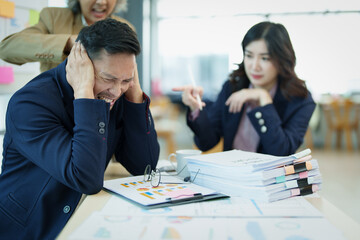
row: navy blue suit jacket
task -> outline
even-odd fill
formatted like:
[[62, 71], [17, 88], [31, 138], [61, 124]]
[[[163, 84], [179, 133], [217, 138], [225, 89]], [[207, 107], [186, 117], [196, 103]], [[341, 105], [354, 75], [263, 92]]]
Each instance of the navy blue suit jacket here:
[[[303, 138], [307, 130], [309, 121], [315, 108], [315, 104], [309, 92], [307, 98], [294, 97], [288, 100], [284, 97], [278, 87], [273, 100], [273, 104], [269, 104], [261, 107], [256, 107], [247, 114], [253, 126], [260, 137], [260, 143], [256, 152], [281, 156], [286, 156], [294, 153], [303, 142]], [[243, 110], [239, 113], [234, 114], [229, 112], [229, 107], [225, 105], [226, 99], [232, 94], [230, 81], [226, 81], [216, 101], [208, 107], [201, 111], [199, 117], [192, 121], [187, 117], [187, 123], [194, 133], [194, 140], [199, 149], [203, 151], [207, 151], [216, 145], [223, 136], [224, 139], [224, 151], [233, 149], [233, 142], [238, 129]], [[263, 124], [260, 123], [259, 119], [264, 119]], [[264, 133], [264, 125], [266, 130]]]
[[154, 168], [157, 164], [159, 153], [159, 146], [151, 115], [149, 109], [150, 100], [144, 95], [146, 99], [142, 104], [131, 103], [122, 96], [115, 104], [113, 109], [109, 112], [109, 104], [102, 100], [92, 99], [80, 99], [74, 100], [73, 91], [66, 79], [66, 60], [59, 66], [40, 75], [14, 94], [9, 103], [6, 118], [6, 133], [4, 138], [2, 172], [0, 176], [0, 239], [54, 239], [65, 225], [74, 211], [80, 199], [82, 194], [95, 194], [102, 189], [105, 169], [112, 155], [133, 175], [143, 174], [146, 165], [151, 164]]

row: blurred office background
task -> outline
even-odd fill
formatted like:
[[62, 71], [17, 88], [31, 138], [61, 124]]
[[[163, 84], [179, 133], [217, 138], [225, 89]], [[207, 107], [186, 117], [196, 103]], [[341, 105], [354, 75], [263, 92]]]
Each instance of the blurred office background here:
[[[185, 109], [181, 102], [181, 95], [170, 91], [173, 86], [192, 84], [186, 67], [190, 64], [197, 84], [204, 87], [206, 100], [214, 100], [227, 76], [242, 60], [241, 40], [248, 29], [258, 22], [267, 20], [284, 24], [289, 33], [297, 56], [296, 71], [300, 78], [304, 79], [317, 104], [303, 147], [310, 147], [313, 151], [313, 157], [319, 160], [320, 168], [324, 178], [324, 184], [321, 194], [360, 223], [360, 208], [357, 204], [360, 200], [360, 119], [360, 1], [348, 0], [307, 0], [299, 1], [277, 0], [270, 1], [264, 0], [251, 1], [235, 0], [128, 0], [128, 11], [119, 15], [130, 21], [136, 28], [142, 47], [142, 53], [137, 59], [141, 84], [144, 91], [153, 98], [151, 107], [159, 137], [161, 148], [160, 159], [166, 159], [168, 154], [178, 149], [193, 148], [192, 134], [185, 124]], [[29, 25], [29, 11], [39, 12], [45, 6], [67, 7], [67, 0], [37, 0], [33, 1], [13, 0], [16, 5], [14, 19], [0, 19], [0, 35], [1, 39], [12, 32], [16, 32]], [[14, 80], [11, 84], [0, 84], [0, 126], [3, 134], [5, 130], [4, 116], [8, 99], [14, 92], [39, 73], [39, 63], [28, 63], [22, 66], [14, 66], [0, 60], [0, 66], [13, 66]]]

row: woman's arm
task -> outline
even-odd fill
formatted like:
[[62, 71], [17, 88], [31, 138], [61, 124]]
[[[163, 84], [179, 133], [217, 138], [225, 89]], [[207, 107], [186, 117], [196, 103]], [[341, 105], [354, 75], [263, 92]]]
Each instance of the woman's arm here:
[[284, 101], [273, 104], [269, 104], [262, 107], [258, 107], [249, 112], [248, 115], [252, 124], [260, 137], [260, 152], [280, 156], [286, 156], [295, 153], [303, 142], [304, 135], [305, 135], [310, 119], [315, 108], [315, 104], [309, 93], [309, 97], [305, 99], [299, 99], [291, 101]]
[[60, 63], [67, 57], [64, 53], [65, 46], [72, 34], [74, 16], [70, 10], [65, 8], [44, 8], [41, 12], [39, 21], [36, 25], [27, 28], [22, 31], [15, 33], [4, 38], [0, 44], [0, 58], [10, 63], [20, 65], [29, 62], [53, 62]]

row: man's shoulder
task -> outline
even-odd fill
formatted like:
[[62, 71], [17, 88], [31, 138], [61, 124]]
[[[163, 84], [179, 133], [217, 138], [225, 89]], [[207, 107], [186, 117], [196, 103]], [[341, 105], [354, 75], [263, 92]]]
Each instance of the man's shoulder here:
[[49, 74], [49, 72], [44, 72], [30, 81], [24, 86], [16, 92], [14, 94], [12, 99], [16, 101], [20, 101], [24, 100], [29, 101], [35, 101], [47, 99], [46, 101], [50, 101], [58, 95], [58, 87], [54, 78], [53, 75]]

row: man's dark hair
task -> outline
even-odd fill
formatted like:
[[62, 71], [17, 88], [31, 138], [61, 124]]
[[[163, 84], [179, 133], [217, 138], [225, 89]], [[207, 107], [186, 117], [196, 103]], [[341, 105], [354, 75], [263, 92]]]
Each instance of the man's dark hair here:
[[111, 18], [99, 21], [90, 26], [84, 27], [80, 32], [78, 36], [77, 41], [81, 41], [87, 52], [89, 56], [92, 60], [97, 58], [103, 49], [110, 55], [118, 53], [127, 53], [136, 55], [140, 54], [141, 48], [135, 32], [125, 23], [120, 22]]

